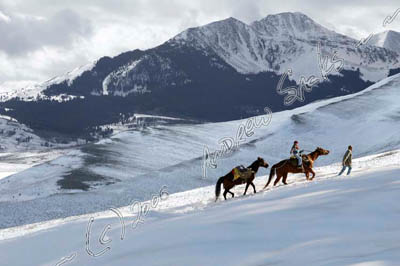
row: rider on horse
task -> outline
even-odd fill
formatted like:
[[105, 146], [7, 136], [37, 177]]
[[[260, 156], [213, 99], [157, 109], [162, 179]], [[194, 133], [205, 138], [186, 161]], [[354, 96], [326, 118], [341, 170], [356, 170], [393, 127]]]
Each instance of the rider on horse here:
[[301, 153], [304, 151], [299, 149], [298, 141], [296, 140], [293, 145], [290, 151], [290, 154], [296, 158], [298, 163], [298, 167], [301, 168], [302, 168], [302, 162]]

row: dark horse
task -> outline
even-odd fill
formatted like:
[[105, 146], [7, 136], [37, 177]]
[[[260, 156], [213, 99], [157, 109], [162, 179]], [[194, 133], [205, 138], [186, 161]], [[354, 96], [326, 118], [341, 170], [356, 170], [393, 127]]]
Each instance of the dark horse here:
[[256, 193], [255, 184], [254, 186], [253, 181], [257, 172], [259, 168], [259, 167], [263, 167], [268, 168], [269, 165], [260, 157], [258, 157], [256, 161], [251, 164], [248, 168], [249, 168], [254, 172], [251, 176], [251, 177], [245, 179], [241, 178], [234, 180], [234, 176], [231, 170], [227, 175], [226, 175], [219, 178], [217, 182], [216, 187], [215, 193], [216, 195], [216, 201], [220, 195], [221, 187], [222, 182], [225, 190], [223, 194], [223, 195], [226, 201], [226, 194], [229, 193], [234, 197], [234, 193], [231, 192], [230, 189], [237, 185], [247, 183], [244, 194], [245, 196], [249, 185], [252, 185], [254, 192], [255, 193]]
[[[293, 165], [290, 159], [286, 159], [272, 166], [267, 184], [265, 185], [264, 190], [269, 185], [272, 179], [276, 173], [277, 177], [274, 183], [274, 186], [277, 185], [281, 178], [283, 177], [282, 182], [287, 186], [287, 179], [288, 173], [302, 173], [303, 169], [298, 168], [296, 161]], [[305, 175], [307, 180], [311, 180], [315, 178], [315, 173], [312, 168], [315, 160], [321, 155], [328, 155], [330, 151], [319, 147], [311, 153], [307, 155], [302, 155], [303, 161], [303, 165]], [[309, 178], [309, 173], [313, 174], [311, 178]]]

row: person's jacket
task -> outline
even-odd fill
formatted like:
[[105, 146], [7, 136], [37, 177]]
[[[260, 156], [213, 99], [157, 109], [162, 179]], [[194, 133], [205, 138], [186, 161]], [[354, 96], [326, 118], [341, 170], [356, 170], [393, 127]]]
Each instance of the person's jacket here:
[[299, 149], [298, 146], [294, 145], [293, 145], [290, 151], [290, 154], [293, 155], [297, 155], [299, 153]]
[[352, 164], [352, 152], [349, 148], [344, 155], [343, 157], [342, 164], [345, 166], [350, 166], [351, 168]]

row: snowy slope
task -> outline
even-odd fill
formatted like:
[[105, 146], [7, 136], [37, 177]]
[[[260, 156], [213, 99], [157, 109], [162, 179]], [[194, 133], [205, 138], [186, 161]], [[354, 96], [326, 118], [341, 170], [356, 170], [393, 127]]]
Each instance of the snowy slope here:
[[395, 31], [388, 30], [377, 34], [374, 34], [369, 41], [368, 44], [373, 45], [380, 47], [382, 47], [396, 52], [400, 55], [400, 33]]
[[0, 180], [8, 176], [12, 175], [30, 168], [36, 165], [44, 163], [44, 162], [53, 160], [65, 153], [65, 150], [50, 149], [48, 150], [37, 150], [23, 151], [19, 150], [18, 152], [6, 153], [0, 153]]
[[[321, 157], [316, 163], [318, 167], [340, 161], [347, 146], [351, 144], [354, 148], [354, 156], [359, 157], [400, 148], [399, 122], [400, 74], [382, 81], [359, 93], [314, 103], [297, 109], [273, 114], [271, 123], [267, 126], [254, 129], [254, 135], [246, 137], [240, 148], [229, 156], [217, 159], [217, 169], [207, 169], [207, 177], [203, 179], [203, 154], [205, 145], [213, 152], [221, 147], [218, 142], [222, 137], [235, 137], [240, 124], [245, 124], [246, 120], [198, 125], [163, 125], [149, 128], [143, 131], [130, 131], [117, 134], [110, 139], [94, 145], [88, 145], [54, 161], [40, 165], [6, 178], [0, 181], [0, 228], [14, 226], [104, 210], [109, 208], [127, 205], [134, 199], [145, 200], [162, 186], [167, 185], [170, 193], [178, 192], [214, 184], [218, 177], [225, 174], [238, 164], [250, 165], [259, 155], [267, 160], [271, 165], [287, 157], [293, 140], [299, 140], [301, 148], [312, 151], [318, 146], [331, 150], [330, 156]], [[265, 175], [269, 171], [261, 169], [259, 175]]]
[[[118, 209], [121, 218], [111, 211], [4, 230], [0, 230], [0, 260], [7, 265], [19, 266], [26, 265], [178, 265], [354, 265], [397, 265], [400, 260], [399, 230], [398, 223], [400, 216], [398, 204], [400, 188], [399, 175], [400, 152], [394, 152], [361, 158], [354, 161], [356, 169], [350, 177], [337, 177], [338, 164], [318, 168], [321, 177], [316, 181], [307, 183], [301, 175], [291, 177], [289, 186], [280, 186], [252, 195], [214, 204], [214, 186], [207, 187], [170, 195], [162, 200], [143, 217], [143, 222], [133, 229], [132, 225], [138, 218], [138, 212], [127, 207]], [[260, 190], [266, 180], [265, 176], [256, 179], [256, 186]], [[244, 191], [242, 186], [234, 190], [237, 196]], [[105, 243], [99, 244], [101, 238]]]
[[45, 141], [33, 133], [32, 129], [29, 128], [25, 125], [20, 123], [16, 120], [10, 117], [6, 116], [0, 115], [0, 152], [13, 152], [20, 151], [28, 149], [38, 149], [43, 148]]
[[80, 144], [79, 141], [71, 141], [67, 143], [58, 143], [47, 140], [40, 137], [29, 127], [10, 117], [4, 115], [0, 115], [0, 179], [4, 178], [48, 161], [53, 160], [62, 155], [68, 153], [69, 148]]

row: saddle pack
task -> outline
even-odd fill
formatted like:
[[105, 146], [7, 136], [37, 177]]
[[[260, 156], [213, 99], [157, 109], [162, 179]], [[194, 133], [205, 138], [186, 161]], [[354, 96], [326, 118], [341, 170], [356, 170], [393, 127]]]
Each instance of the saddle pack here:
[[254, 172], [249, 168], [244, 167], [243, 165], [240, 165], [234, 168], [233, 167], [232, 173], [234, 177], [233, 180], [234, 181], [239, 178], [243, 179], [247, 179], [251, 177]]

